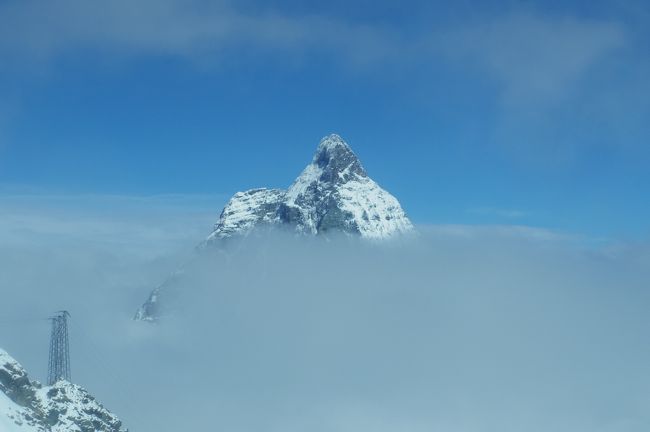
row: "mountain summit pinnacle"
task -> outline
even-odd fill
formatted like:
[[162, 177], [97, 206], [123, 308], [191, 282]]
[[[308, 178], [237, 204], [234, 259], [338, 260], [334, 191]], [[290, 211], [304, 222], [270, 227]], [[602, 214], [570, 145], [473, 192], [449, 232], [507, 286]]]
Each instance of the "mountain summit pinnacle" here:
[[359, 160], [347, 143], [338, 134], [332, 134], [323, 138], [320, 143], [314, 156], [312, 164], [316, 165], [323, 171], [321, 175], [323, 181], [335, 181], [339, 182], [349, 180], [351, 175], [357, 175], [363, 177], [368, 177]]

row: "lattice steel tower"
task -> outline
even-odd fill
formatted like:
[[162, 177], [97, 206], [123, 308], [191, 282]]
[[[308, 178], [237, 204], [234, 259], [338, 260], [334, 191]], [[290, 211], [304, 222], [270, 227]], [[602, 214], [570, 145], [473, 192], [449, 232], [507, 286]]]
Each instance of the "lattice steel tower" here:
[[50, 344], [48, 370], [48, 385], [51, 385], [60, 380], [70, 381], [71, 377], [70, 367], [69, 346], [69, 342], [67, 324], [67, 319], [71, 315], [66, 311], [59, 311], [56, 316], [50, 318], [52, 325]]

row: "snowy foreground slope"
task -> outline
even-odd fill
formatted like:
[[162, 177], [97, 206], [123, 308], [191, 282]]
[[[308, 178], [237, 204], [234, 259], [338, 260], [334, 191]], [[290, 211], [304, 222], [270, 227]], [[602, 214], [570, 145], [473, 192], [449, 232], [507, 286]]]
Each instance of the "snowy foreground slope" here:
[[[397, 199], [370, 178], [357, 157], [345, 141], [339, 135], [333, 134], [321, 139], [312, 160], [287, 190], [260, 188], [236, 193], [225, 206], [213, 231], [198, 249], [219, 249], [233, 239], [244, 237], [257, 228], [268, 227], [285, 229], [303, 235], [320, 235], [337, 232], [372, 240], [382, 240], [391, 238], [413, 231], [413, 226], [400, 205]], [[137, 320], [153, 320], [160, 314], [160, 295], [172, 289], [180, 274], [176, 273], [153, 292], [136, 314]]]
[[30, 380], [22, 366], [8, 354], [0, 348], [0, 432], [124, 432], [121, 421], [107, 410], [82, 388], [66, 381], [60, 381], [51, 386], [42, 386], [39, 382]]

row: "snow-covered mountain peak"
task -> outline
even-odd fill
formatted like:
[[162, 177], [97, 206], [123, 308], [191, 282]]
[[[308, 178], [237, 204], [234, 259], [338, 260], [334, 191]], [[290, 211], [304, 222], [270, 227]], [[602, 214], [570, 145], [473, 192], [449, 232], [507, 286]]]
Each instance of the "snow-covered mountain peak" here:
[[334, 149], [337, 147], [342, 147], [346, 149], [351, 151], [351, 150], [345, 141], [337, 134], [333, 133], [326, 136], [321, 139], [317, 149], [316, 155], [321, 152]]
[[281, 225], [293, 228], [296, 232], [315, 235], [335, 231], [376, 239], [386, 238], [412, 230], [412, 226], [397, 200], [368, 176], [359, 159], [346, 142], [338, 134], [331, 134], [321, 139], [311, 162], [286, 191], [277, 189], [254, 189], [234, 194], [223, 210], [213, 232], [207, 239], [205, 245], [216, 244], [220, 241], [238, 235], [244, 235], [254, 228], [263, 225]]
[[308, 170], [312, 172], [318, 171], [320, 181], [338, 183], [347, 181], [354, 176], [367, 177], [367, 174], [358, 158], [346, 142], [338, 134], [332, 134], [323, 138], [320, 143], [313, 158], [312, 163], [316, 169]]
[[365, 238], [379, 239], [410, 231], [412, 226], [396, 199], [369, 178], [359, 159], [344, 140], [335, 133], [322, 139], [311, 164], [307, 166], [287, 191], [284, 202], [280, 205], [278, 214], [281, 222], [295, 226], [297, 231], [314, 234], [336, 231], [359, 235]]

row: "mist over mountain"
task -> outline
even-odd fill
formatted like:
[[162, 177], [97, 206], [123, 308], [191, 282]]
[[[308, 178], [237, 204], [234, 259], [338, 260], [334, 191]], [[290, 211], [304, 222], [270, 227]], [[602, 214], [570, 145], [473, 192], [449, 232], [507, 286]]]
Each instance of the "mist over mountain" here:
[[[259, 188], [237, 193], [226, 204], [212, 233], [199, 245], [198, 253], [211, 254], [216, 251], [226, 252], [229, 243], [238, 241], [254, 232], [258, 234], [278, 229], [300, 235], [315, 236], [336, 236], [344, 234], [377, 241], [393, 239], [401, 235], [412, 233], [414, 228], [396, 198], [382, 188], [368, 176], [360, 161], [346, 142], [339, 135], [331, 134], [321, 140], [311, 162], [287, 190]], [[149, 298], [136, 313], [136, 320], [156, 321], [163, 315], [171, 313], [182, 294], [182, 286], [186, 286], [188, 268], [192, 266], [191, 262], [175, 272], [150, 294]]]
[[[650, 357], [647, 335], [650, 330], [648, 280], [650, 249], [646, 244], [620, 244], [605, 247], [551, 231], [520, 227], [418, 226], [419, 237], [404, 237], [379, 246], [352, 236], [298, 236], [278, 230], [250, 235], [233, 245], [225, 260], [207, 254], [193, 264], [174, 315], [154, 326], [132, 320], [132, 308], [152, 280], [165, 277], [178, 252], [163, 236], [155, 241], [149, 236], [149, 254], [125, 255], [125, 245], [142, 243], [133, 230], [119, 236], [120, 241], [93, 241], [94, 231], [78, 232], [79, 240], [62, 251], [57, 237], [40, 235], [22, 245], [0, 246], [3, 285], [16, 288], [4, 291], [2, 301], [22, 318], [0, 326], [2, 346], [37, 376], [45, 371], [49, 328], [46, 321], [36, 319], [50, 314], [54, 305], [64, 305], [71, 311], [70, 329], [73, 378], [118, 415], [131, 431], [176, 432], [180, 430], [283, 431], [378, 431], [415, 430], [535, 432], [646, 432], [650, 419], [646, 406], [650, 396], [650, 377], [645, 373]], [[197, 232], [191, 225], [187, 239]]]

